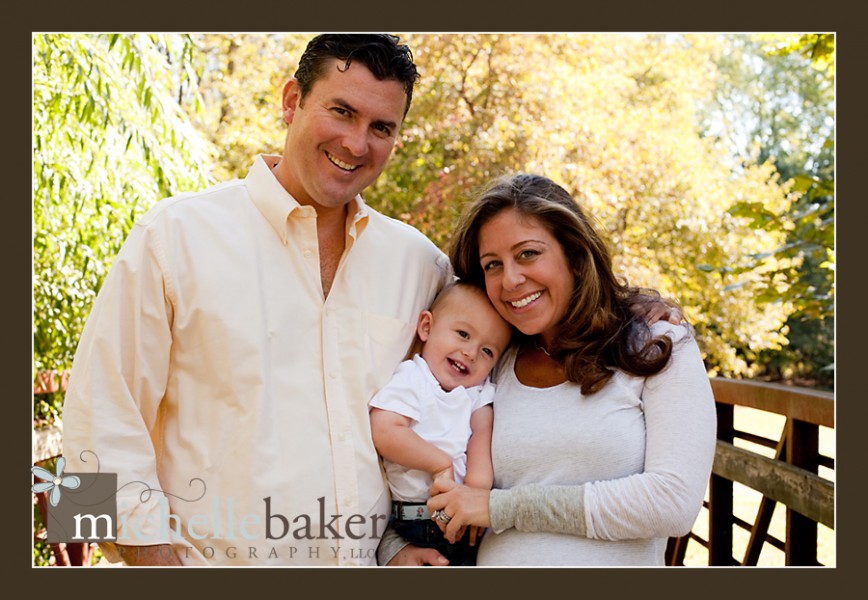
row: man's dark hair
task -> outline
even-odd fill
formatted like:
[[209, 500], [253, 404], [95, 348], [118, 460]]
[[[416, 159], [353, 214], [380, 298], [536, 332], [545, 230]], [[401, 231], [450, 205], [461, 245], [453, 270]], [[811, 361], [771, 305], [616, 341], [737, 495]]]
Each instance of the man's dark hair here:
[[299, 84], [302, 101], [318, 79], [324, 75], [325, 67], [332, 58], [345, 61], [344, 69], [348, 68], [354, 60], [366, 66], [378, 80], [395, 80], [403, 84], [406, 95], [404, 117], [409, 110], [414, 85], [419, 76], [409, 46], [399, 43], [399, 37], [388, 34], [322, 34], [313, 38], [308, 44], [300, 60], [294, 76]]

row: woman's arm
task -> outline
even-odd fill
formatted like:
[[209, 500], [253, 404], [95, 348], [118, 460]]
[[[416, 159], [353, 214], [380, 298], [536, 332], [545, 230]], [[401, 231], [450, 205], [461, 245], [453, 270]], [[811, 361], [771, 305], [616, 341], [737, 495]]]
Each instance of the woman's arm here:
[[[588, 538], [619, 539], [678, 536], [689, 532], [701, 508], [710, 475], [716, 447], [716, 409], [710, 383], [696, 342], [693, 338], [679, 339], [674, 335], [672, 358], [664, 371], [646, 379], [642, 397], [646, 427], [644, 470], [638, 474], [608, 481], [589, 482], [585, 486], [584, 500]], [[667, 324], [659, 324], [660, 329], [681, 329]]]

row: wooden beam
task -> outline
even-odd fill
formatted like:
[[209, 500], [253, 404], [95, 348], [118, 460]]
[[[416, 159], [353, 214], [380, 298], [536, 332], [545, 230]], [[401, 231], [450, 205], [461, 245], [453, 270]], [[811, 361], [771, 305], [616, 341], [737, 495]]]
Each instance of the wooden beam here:
[[744, 406], [787, 416], [802, 421], [831, 428], [834, 428], [834, 393], [761, 382], [718, 378], [711, 378], [710, 380], [716, 402], [731, 405]]
[[724, 441], [718, 440], [713, 469], [713, 474], [745, 485], [819, 523], [834, 529], [834, 483], [798, 467], [757, 454]]

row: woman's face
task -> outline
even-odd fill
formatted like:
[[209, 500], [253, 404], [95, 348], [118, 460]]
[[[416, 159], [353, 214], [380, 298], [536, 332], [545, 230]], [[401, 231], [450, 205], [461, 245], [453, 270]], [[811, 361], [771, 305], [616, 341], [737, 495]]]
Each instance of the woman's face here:
[[495, 308], [502, 317], [526, 335], [542, 335], [543, 341], [549, 346], [557, 333], [558, 325], [568, 311], [575, 284], [574, 278], [561, 244], [536, 218], [522, 215], [513, 209], [506, 209], [497, 214], [480, 228], [479, 237], [480, 263], [484, 273], [487, 294]]

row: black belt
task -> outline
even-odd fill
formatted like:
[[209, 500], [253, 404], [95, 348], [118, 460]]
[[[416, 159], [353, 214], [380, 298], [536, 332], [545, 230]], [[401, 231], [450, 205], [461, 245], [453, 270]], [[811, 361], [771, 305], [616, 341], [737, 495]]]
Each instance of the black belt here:
[[421, 520], [430, 519], [431, 517], [426, 503], [392, 501], [392, 515], [395, 519], [402, 520]]

